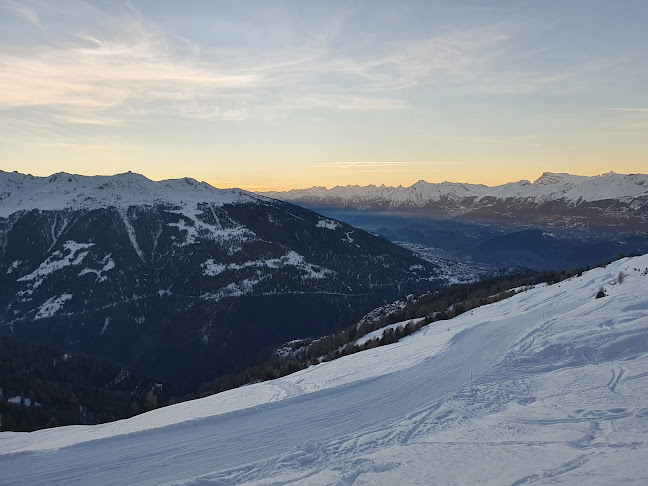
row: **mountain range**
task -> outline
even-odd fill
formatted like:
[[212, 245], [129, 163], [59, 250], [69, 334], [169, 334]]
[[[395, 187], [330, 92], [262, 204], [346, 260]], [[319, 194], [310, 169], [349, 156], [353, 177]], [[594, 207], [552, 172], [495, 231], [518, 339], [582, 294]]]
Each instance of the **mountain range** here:
[[327, 334], [354, 321], [373, 308], [413, 292], [435, 289], [443, 282], [434, 265], [383, 239], [295, 205], [235, 189], [222, 190], [189, 178], [156, 182], [134, 173], [92, 177], [61, 173], [46, 178], [0, 171], [0, 334], [24, 341], [52, 346], [64, 352], [79, 352], [110, 361], [188, 390], [218, 375], [242, 369], [262, 357], [263, 353], [289, 340]]
[[634, 230], [648, 231], [648, 174], [635, 174], [625, 175], [612, 172], [596, 176], [584, 176], [546, 172], [533, 182], [524, 180], [491, 187], [484, 185], [446, 182], [440, 183], [431, 183], [421, 180], [408, 187], [370, 186], [337, 186], [331, 189], [316, 187], [279, 192], [265, 192], [264, 195], [316, 208], [344, 208], [367, 211], [407, 211], [425, 215], [473, 221], [504, 222], [531, 222], [572, 227], [589, 226], [614, 227], [621, 223], [624, 227]]

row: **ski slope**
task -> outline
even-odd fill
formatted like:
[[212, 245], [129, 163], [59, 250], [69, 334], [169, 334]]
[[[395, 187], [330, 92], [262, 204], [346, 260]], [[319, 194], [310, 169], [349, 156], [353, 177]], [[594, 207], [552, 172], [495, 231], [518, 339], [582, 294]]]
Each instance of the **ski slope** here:
[[[376, 348], [307, 369], [281, 379], [247, 386], [202, 399], [157, 410], [127, 420], [96, 426], [72, 426], [35, 432], [0, 434], [0, 484], [88, 484], [261, 485], [478, 484], [482, 485], [565, 484], [648, 484], [648, 255], [616, 262], [552, 286], [539, 286], [511, 298], [429, 326], [391, 346]], [[609, 295], [600, 299], [593, 298], [602, 285]], [[628, 274], [621, 284], [616, 281], [620, 270]]]

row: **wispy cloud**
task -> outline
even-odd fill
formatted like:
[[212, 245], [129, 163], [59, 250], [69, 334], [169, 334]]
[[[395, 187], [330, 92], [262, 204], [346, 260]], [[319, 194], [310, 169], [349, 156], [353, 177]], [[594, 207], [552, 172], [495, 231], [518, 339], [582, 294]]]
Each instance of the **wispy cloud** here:
[[79, 140], [74, 142], [42, 142], [38, 145], [49, 148], [62, 150], [69, 151], [87, 151], [108, 150], [108, 147], [104, 145], [81, 143]]
[[[65, 48], [3, 49], [0, 53], [0, 61], [6, 68], [0, 79], [0, 106], [34, 106], [38, 105], [105, 109], [121, 106], [128, 100], [147, 101], [158, 99], [181, 101], [192, 101], [198, 91], [207, 95], [219, 89], [237, 89], [254, 84], [258, 77], [252, 74], [224, 73], [172, 59], [168, 54], [146, 40], [137, 42], [110, 42], [92, 39], [91, 45], [86, 47], [69, 46]], [[89, 41], [90, 37], [84, 36], [80, 40]]]
[[648, 112], [648, 108], [629, 108], [614, 107], [605, 109], [615, 111], [630, 112]]
[[634, 136], [644, 133], [648, 130], [648, 108], [632, 107], [613, 107], [604, 109], [607, 114], [600, 122], [600, 129], [608, 133], [612, 132]]
[[550, 113], [544, 113], [546, 114], [541, 114], [536, 117], [539, 120], [544, 120], [554, 122], [572, 122], [577, 121], [580, 119], [572, 114]]
[[361, 162], [335, 162], [316, 164], [311, 167], [316, 168], [349, 171], [357, 172], [361, 169], [373, 169], [369, 172], [376, 170], [383, 171], [420, 171], [421, 169], [435, 166], [464, 164], [466, 162], [460, 161], [441, 161], [419, 162], [397, 161], [392, 162], [370, 161], [363, 161]]
[[473, 141], [478, 142], [480, 142], [492, 144], [516, 144], [519, 142], [512, 140], [506, 139], [484, 138], [474, 138]]
[[13, 0], [4, 0], [4, 2], [0, 4], [0, 9], [7, 11], [21, 18], [31, 24], [40, 27], [40, 22], [38, 14], [35, 8], [30, 6], [24, 2], [21, 3], [17, 1]]
[[263, 101], [257, 100], [254, 109], [258, 112], [296, 112], [308, 110], [355, 111], [363, 112], [372, 111], [396, 111], [410, 108], [409, 104], [403, 100], [393, 97], [356, 95], [352, 93], [346, 94], [317, 92], [313, 88], [301, 91], [297, 89], [291, 94], [287, 93], [283, 94], [274, 99]]
[[[239, 188], [248, 191], [258, 193], [276, 191], [281, 191], [288, 190], [291, 188], [285, 185], [267, 184], [261, 184], [259, 185], [243, 185]], [[209, 182], [216, 187], [230, 187], [233, 185], [230, 183], [215, 183]]]
[[505, 137], [490, 136], [476, 137], [471, 140], [474, 142], [496, 145], [509, 146], [524, 146], [539, 147], [543, 145], [537, 141], [542, 135], [539, 133], [532, 133], [527, 134]]
[[[70, 124], [123, 125], [131, 118], [164, 114], [201, 120], [242, 120], [256, 113], [305, 110], [376, 111], [404, 110], [411, 106], [404, 92], [423, 83], [438, 83], [441, 79], [460, 81], [467, 73], [485, 69], [489, 53], [511, 38], [502, 25], [474, 28], [464, 28], [441, 35], [401, 42], [385, 42], [357, 53], [332, 45], [330, 34], [323, 36], [312, 35], [303, 46], [270, 46], [263, 49], [248, 47], [206, 48], [175, 35], [169, 35], [154, 24], [141, 18], [141, 14], [132, 6], [114, 15], [88, 4], [81, 4], [90, 9], [96, 25], [83, 26], [68, 19], [79, 30], [57, 41], [27, 46], [5, 44], [0, 49], [0, 109], [31, 106], [46, 107], [57, 112], [56, 121]], [[38, 23], [39, 15], [35, 8], [10, 1], [7, 8]], [[345, 22], [345, 16], [339, 16], [336, 29]]]
[[439, 172], [443, 169], [437, 168], [414, 169], [400, 168], [389, 169], [385, 168], [379, 168], [381, 169], [364, 170], [362, 169], [345, 171], [351, 173], [361, 173], [374, 174], [379, 173], [402, 172], [406, 172], [419, 173], [421, 174], [431, 172]]
[[165, 36], [138, 19], [130, 18], [105, 36], [81, 31], [64, 42], [25, 46], [3, 45], [0, 49], [0, 64], [3, 68], [0, 78], [0, 109], [23, 107], [47, 107], [54, 111], [58, 122], [74, 124], [117, 125], [133, 114], [140, 115], [153, 113], [161, 109], [179, 116], [204, 119], [239, 119], [245, 115], [239, 107], [233, 106], [229, 96], [226, 105], [219, 103], [225, 91], [238, 92], [259, 83], [260, 75], [253, 73], [229, 70], [221, 66], [183, 58], [168, 45]]
[[56, 119], [63, 123], [68, 124], [104, 126], [120, 126], [123, 124], [121, 120], [117, 118], [99, 115], [92, 113], [83, 113], [79, 112], [75, 114], [55, 114]]

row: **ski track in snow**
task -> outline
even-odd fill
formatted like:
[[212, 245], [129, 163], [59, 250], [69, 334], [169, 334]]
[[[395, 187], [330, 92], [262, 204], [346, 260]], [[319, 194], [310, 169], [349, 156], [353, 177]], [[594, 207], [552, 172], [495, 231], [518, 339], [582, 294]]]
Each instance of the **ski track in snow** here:
[[[95, 426], [71, 426], [32, 433], [0, 433], [1, 484], [87, 484], [264, 485], [473, 484], [517, 486], [531, 484], [646, 484], [648, 477], [648, 276], [640, 274], [648, 265], [648, 256], [620, 261], [552, 286], [541, 286], [450, 320], [434, 323], [393, 345], [373, 349], [310, 368], [278, 380], [246, 386], [206, 398], [163, 408], [126, 420]], [[628, 275], [623, 284], [611, 284], [622, 268]], [[608, 297], [593, 299], [600, 285], [606, 286]]]

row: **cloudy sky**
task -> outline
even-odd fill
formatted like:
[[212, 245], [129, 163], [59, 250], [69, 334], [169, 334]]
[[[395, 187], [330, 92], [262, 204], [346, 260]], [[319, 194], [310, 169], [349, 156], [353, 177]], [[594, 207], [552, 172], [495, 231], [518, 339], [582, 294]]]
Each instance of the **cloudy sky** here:
[[255, 190], [345, 184], [410, 184], [418, 180], [493, 183], [536, 178], [544, 171], [586, 174], [648, 172], [648, 4], [645, 0], [445, 1], [136, 1], [0, 0], [0, 169], [44, 175], [62, 171], [86, 174], [108, 174], [133, 170], [154, 179], [190, 176], [223, 187], [237, 186]]

